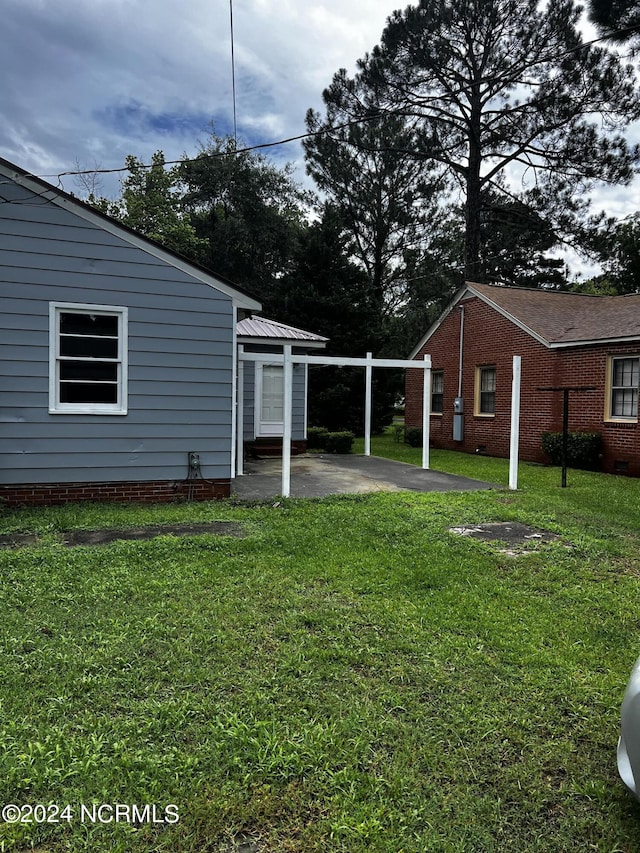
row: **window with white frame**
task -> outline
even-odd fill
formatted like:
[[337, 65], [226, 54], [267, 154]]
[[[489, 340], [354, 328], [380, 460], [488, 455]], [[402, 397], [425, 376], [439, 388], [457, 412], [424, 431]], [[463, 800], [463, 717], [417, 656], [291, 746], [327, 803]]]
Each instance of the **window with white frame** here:
[[431, 406], [431, 413], [436, 414], [443, 414], [443, 390], [444, 376], [443, 371], [438, 370], [436, 371], [432, 371]]
[[54, 413], [110, 414], [127, 414], [127, 309], [121, 307], [68, 303], [50, 303], [50, 395], [49, 412]]
[[638, 412], [638, 394], [640, 375], [640, 357], [623, 357], [619, 358], [611, 357], [610, 362], [610, 397], [609, 401], [610, 409], [609, 414], [611, 419], [632, 420], [637, 420]]

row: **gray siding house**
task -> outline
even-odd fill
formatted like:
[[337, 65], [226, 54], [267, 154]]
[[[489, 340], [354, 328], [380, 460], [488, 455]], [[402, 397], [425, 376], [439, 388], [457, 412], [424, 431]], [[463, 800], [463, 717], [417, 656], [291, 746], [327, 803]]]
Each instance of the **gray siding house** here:
[[[24, 503], [51, 503], [82, 499], [164, 500], [184, 493], [198, 498], [227, 497], [235, 473], [237, 378], [238, 374], [237, 323], [262, 306], [239, 288], [141, 236], [85, 204], [0, 158], [0, 500]], [[253, 385], [247, 403], [255, 404]]]

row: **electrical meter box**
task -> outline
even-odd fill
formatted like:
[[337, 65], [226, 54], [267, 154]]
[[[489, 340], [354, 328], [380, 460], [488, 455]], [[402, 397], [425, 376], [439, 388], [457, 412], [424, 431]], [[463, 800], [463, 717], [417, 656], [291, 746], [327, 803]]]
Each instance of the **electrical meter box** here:
[[463, 417], [464, 405], [462, 397], [456, 397], [454, 400], [453, 433], [453, 441], [463, 441], [464, 434]]

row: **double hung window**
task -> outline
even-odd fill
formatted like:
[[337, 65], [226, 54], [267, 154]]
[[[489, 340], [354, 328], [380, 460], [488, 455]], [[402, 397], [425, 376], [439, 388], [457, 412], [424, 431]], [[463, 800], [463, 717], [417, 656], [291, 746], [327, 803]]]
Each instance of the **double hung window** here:
[[638, 395], [640, 375], [640, 357], [625, 357], [617, 358], [611, 357], [610, 362], [610, 384], [609, 415], [610, 419], [618, 420], [637, 420], [638, 410]]
[[481, 367], [476, 369], [475, 415], [495, 415], [496, 372], [496, 368], [493, 366]]
[[431, 409], [431, 414], [443, 414], [443, 382], [444, 378], [443, 371], [439, 370], [437, 371], [432, 371]]
[[109, 306], [62, 303], [52, 303], [50, 307], [50, 390], [49, 412], [54, 413], [110, 414], [127, 414], [127, 309]]

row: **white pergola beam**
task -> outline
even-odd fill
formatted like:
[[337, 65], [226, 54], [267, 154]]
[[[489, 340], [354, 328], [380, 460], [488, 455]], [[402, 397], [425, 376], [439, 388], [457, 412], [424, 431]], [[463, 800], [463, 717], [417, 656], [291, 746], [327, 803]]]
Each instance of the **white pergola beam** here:
[[431, 371], [430, 367], [431, 363], [429, 355], [425, 355], [423, 362], [424, 371], [423, 386], [423, 409], [422, 414], [423, 434], [422, 457], [422, 466], [423, 470], [429, 469], [430, 408], [431, 400]]
[[241, 477], [244, 473], [244, 360], [243, 356], [244, 348], [241, 344], [238, 348], [237, 379], [236, 406], [236, 423], [237, 435], [235, 447], [236, 453], [236, 461], [235, 474]]
[[[412, 369], [425, 369], [425, 362], [418, 360], [390, 359], [376, 358], [369, 359], [365, 358], [350, 358], [323, 356], [315, 356], [292, 354], [292, 364], [303, 364], [323, 366], [354, 367], [366, 367], [370, 364], [374, 367]], [[240, 357], [245, 361], [259, 362], [273, 364], [284, 364], [284, 355], [277, 353], [244, 352]], [[429, 355], [424, 358], [429, 360], [427, 367], [431, 367]]]

